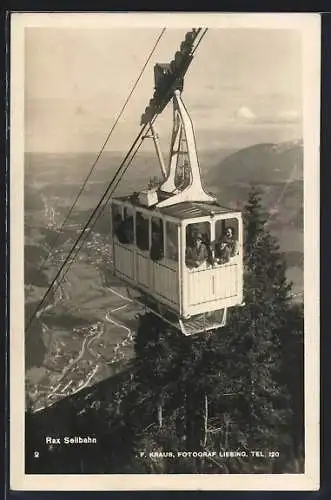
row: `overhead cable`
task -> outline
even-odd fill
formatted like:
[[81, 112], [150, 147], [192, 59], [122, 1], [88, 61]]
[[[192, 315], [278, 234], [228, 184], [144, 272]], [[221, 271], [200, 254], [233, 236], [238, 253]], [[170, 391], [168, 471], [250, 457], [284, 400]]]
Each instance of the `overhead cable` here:
[[[145, 124], [141, 129], [128, 152], [112, 178], [96, 207], [93, 211], [81, 232], [69, 252], [67, 257], [62, 264], [48, 288], [42, 299], [33, 313], [25, 330], [25, 333], [29, 329], [35, 317], [37, 316], [51, 291], [58, 288], [68, 272], [72, 264], [90, 233], [97, 220], [103, 212], [107, 203], [130, 165], [140, 146], [146, 134], [153, 124], [157, 116], [158, 115], [154, 115], [150, 122]], [[206, 34], [207, 28], [197, 44], [199, 45], [203, 37]], [[61, 274], [67, 264], [68, 268], [61, 277]], [[166, 29], [164, 29], [159, 38], [160, 39]], [[73, 260], [71, 259], [74, 254]]]
[[147, 66], [159, 43], [167, 28], [163, 28], [152, 48], [136, 80], [118, 115], [103, 144], [85, 179], [78, 192], [75, 199], [63, 221], [60, 228], [58, 233], [51, 246], [50, 252], [45, 258], [41, 265], [38, 269], [39, 272], [43, 270], [47, 262], [52, 251], [55, 247], [65, 226], [85, 188], [106, 146], [112, 134], [124, 112], [124, 111], [132, 96]]

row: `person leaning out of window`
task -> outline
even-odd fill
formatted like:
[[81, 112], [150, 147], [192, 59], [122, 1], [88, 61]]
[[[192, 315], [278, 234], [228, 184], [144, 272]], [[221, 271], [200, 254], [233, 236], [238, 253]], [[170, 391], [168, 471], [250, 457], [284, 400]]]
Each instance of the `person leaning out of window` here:
[[193, 238], [192, 245], [187, 247], [186, 252], [186, 265], [191, 268], [198, 267], [202, 264], [208, 260], [209, 255], [208, 250], [206, 245], [203, 241], [203, 237], [202, 233], [196, 233]]
[[231, 258], [236, 256], [239, 252], [239, 245], [237, 240], [234, 235], [234, 229], [231, 227], [227, 227], [224, 234], [223, 233], [217, 242], [216, 241], [215, 248], [215, 262], [220, 264], [229, 262]]

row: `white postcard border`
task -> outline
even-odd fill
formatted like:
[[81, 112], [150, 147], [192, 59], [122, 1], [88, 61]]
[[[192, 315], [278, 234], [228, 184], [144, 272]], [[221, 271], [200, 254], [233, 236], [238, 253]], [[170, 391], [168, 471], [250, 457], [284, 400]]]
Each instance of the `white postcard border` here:
[[[158, 13], [115, 14], [111, 13], [13, 13], [11, 20], [11, 64], [10, 87], [11, 93], [10, 134], [10, 232], [11, 236], [10, 249], [10, 487], [15, 490], [65, 491], [107, 490], [316, 490], [319, 486], [319, 312], [319, 154], [320, 130], [320, 16], [316, 14], [278, 14]], [[24, 336], [24, 106], [24, 31], [26, 27], [86, 27], [115, 28], [132, 26], [137, 27], [153, 27], [190, 28], [197, 25], [213, 28], [234, 28], [297, 29], [302, 31], [303, 47], [304, 122], [304, 258], [305, 356], [305, 474], [241, 475], [37, 475], [26, 475], [24, 471], [24, 409], [25, 405]]]

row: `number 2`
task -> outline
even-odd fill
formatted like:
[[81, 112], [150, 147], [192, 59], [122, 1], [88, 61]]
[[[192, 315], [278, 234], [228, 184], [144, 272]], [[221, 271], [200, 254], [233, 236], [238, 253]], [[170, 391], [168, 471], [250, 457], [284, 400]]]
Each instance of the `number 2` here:
[[34, 456], [33, 454], [34, 458], [39, 458], [39, 451], [34, 451]]

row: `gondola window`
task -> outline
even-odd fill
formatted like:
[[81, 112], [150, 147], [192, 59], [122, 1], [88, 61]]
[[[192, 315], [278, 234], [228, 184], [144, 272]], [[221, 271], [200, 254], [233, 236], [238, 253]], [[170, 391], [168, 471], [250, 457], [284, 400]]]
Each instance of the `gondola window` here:
[[178, 262], [178, 227], [175, 223], [167, 221], [166, 224], [166, 258], [176, 262]]
[[148, 251], [149, 249], [149, 218], [142, 213], [138, 211], [136, 213], [136, 243], [138, 248], [143, 251]]
[[164, 256], [164, 245], [163, 226], [163, 222], [160, 218], [154, 217], [152, 219], [152, 232], [151, 247], [150, 256], [153, 261], [157, 261], [161, 260]]

